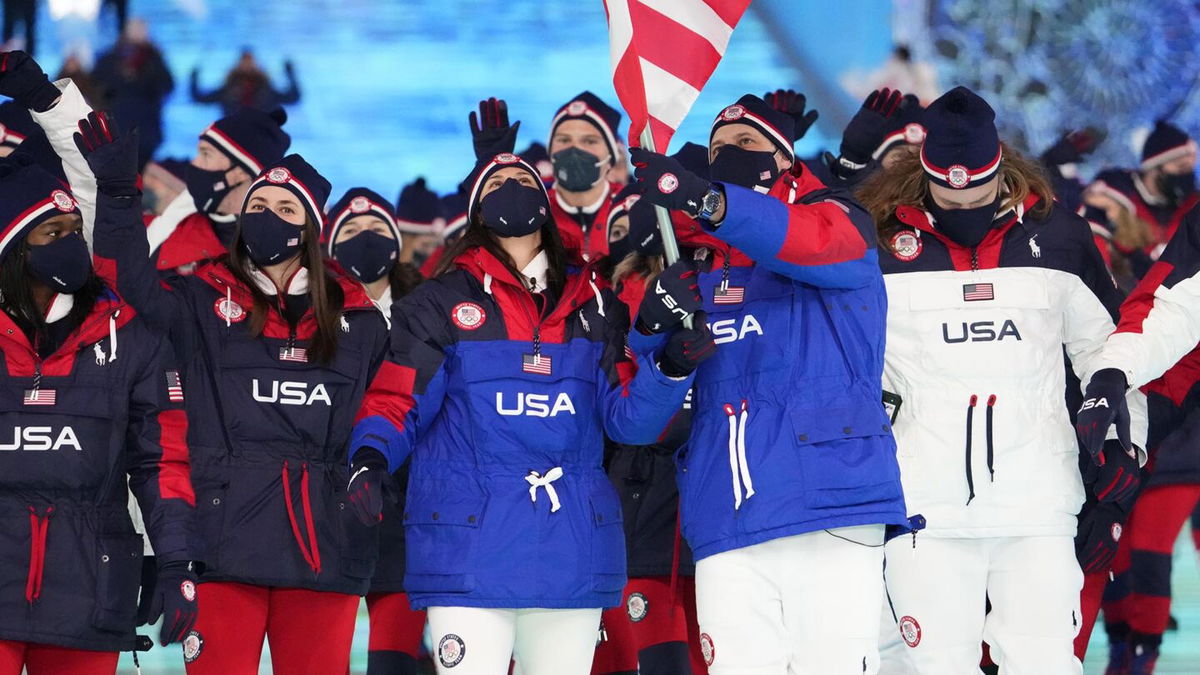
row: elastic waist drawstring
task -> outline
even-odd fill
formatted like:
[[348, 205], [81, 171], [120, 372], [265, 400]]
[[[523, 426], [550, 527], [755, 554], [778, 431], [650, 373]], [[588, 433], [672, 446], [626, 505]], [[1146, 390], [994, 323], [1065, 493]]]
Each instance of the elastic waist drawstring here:
[[231, 286], [226, 285], [226, 304], [224, 313], [227, 328], [232, 326], [232, 297]]
[[986, 418], [986, 431], [987, 467], [989, 472], [990, 482], [994, 482], [994, 450], [993, 427], [993, 409], [997, 399], [995, 394], [990, 395], [987, 403]]
[[117, 361], [117, 319], [121, 313], [119, 309], [109, 317], [109, 329], [110, 347], [108, 359], [109, 364]]
[[968, 498], [966, 504], [969, 505], [975, 496], [972, 461], [972, 441], [973, 413], [978, 401], [977, 395], [972, 395], [968, 406], [966, 420], [965, 464], [965, 470], [968, 489]]
[[282, 478], [286, 508], [294, 538], [306, 562], [315, 573], [320, 574], [321, 570], [321, 562], [318, 542], [316, 538], [309, 493], [309, 471], [307, 462], [302, 464], [301, 490], [301, 498], [303, 513], [306, 523], [306, 530], [309, 544], [305, 543], [300, 531], [293, 504], [289, 474], [289, 465], [286, 459], [282, 467]]
[[595, 282], [596, 274], [593, 272], [589, 280], [589, 284], [594, 293], [598, 308], [598, 312], [601, 317], [605, 317], [605, 310], [603, 298], [599, 288]]
[[39, 515], [34, 506], [29, 506], [31, 531], [31, 549], [25, 595], [27, 601], [31, 606], [39, 599], [42, 588], [43, 577], [45, 565], [46, 545], [49, 521], [54, 511], [54, 506], [47, 507], [45, 515]]
[[564, 474], [562, 467], [554, 467], [544, 475], [532, 469], [525, 477], [526, 482], [530, 485], [529, 491], [531, 502], [536, 504], [538, 487], [544, 488], [551, 502], [551, 513], [556, 512], [562, 507], [556, 490], [552, 483], [561, 478]]
[[729, 438], [728, 449], [734, 497], [734, 503], [735, 511], [740, 509], [744, 499], [747, 500], [755, 494], [746, 455], [745, 435], [748, 412], [748, 402], [744, 399], [741, 403], [740, 414], [732, 404], [725, 404], [723, 408], [729, 419]]

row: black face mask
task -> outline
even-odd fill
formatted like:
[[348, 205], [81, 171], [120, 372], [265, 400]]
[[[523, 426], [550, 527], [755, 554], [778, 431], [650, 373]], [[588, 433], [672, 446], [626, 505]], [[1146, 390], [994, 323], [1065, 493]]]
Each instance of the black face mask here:
[[954, 242], [966, 247], [975, 247], [984, 239], [991, 228], [1000, 204], [999, 195], [994, 202], [976, 208], [946, 210], [941, 207], [931, 198], [927, 200], [928, 209], [935, 219], [935, 226]]
[[363, 231], [351, 238], [335, 245], [334, 256], [341, 266], [364, 283], [373, 283], [389, 273], [395, 264], [398, 256], [396, 241], [373, 231]]
[[92, 258], [82, 234], [77, 233], [62, 236], [51, 243], [29, 247], [29, 266], [33, 276], [57, 292], [69, 294], [77, 291], [84, 286], [92, 273]]
[[498, 188], [484, 197], [480, 202], [481, 213], [485, 226], [501, 237], [516, 237], [525, 236], [537, 231], [549, 220], [549, 207], [544, 194], [540, 189], [521, 185], [518, 181], [509, 178]]
[[557, 152], [552, 156], [551, 161], [556, 185], [569, 192], [583, 192], [590, 189], [602, 180], [603, 173], [602, 167], [607, 163], [595, 155], [577, 147], [571, 147]]
[[614, 241], [610, 241], [608, 245], [609, 249], [608, 258], [615, 264], [623, 260], [629, 253], [633, 252], [633, 246], [629, 235], [627, 234], [621, 238]]
[[1158, 188], [1172, 205], [1178, 205], [1190, 196], [1196, 189], [1196, 178], [1193, 172], [1174, 174], [1162, 173], [1157, 180]]
[[206, 171], [189, 164], [185, 171], [185, 183], [189, 192], [198, 211], [205, 214], [214, 214], [226, 196], [242, 183], [231, 185], [227, 184], [226, 176], [227, 170]]
[[264, 211], [243, 213], [241, 217], [241, 236], [244, 248], [252, 261], [260, 267], [268, 266], [286, 261], [300, 251], [303, 228], [286, 221], [271, 210]]
[[710, 178], [714, 181], [725, 182], [752, 189], [757, 188], [769, 189], [780, 174], [773, 152], [763, 151], [751, 151], [735, 146], [723, 146], [709, 166]]

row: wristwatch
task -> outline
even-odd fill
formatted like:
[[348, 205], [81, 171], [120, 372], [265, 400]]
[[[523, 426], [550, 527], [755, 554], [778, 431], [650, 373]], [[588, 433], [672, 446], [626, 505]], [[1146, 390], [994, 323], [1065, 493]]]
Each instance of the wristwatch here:
[[697, 217], [714, 227], [719, 226], [719, 223], [713, 223], [712, 219], [722, 204], [724, 199], [724, 192], [718, 184], [712, 184], [704, 196], [701, 202], [701, 208]]

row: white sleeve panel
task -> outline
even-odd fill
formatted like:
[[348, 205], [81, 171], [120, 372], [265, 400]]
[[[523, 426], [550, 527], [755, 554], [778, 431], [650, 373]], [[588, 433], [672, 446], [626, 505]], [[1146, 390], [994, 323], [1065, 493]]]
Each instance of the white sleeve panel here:
[[1101, 355], [1095, 361], [1091, 372], [1105, 368], [1116, 368], [1124, 371], [1131, 387], [1140, 387], [1159, 377], [1200, 343], [1200, 276], [1192, 276], [1177, 283], [1169, 288], [1160, 285], [1155, 291], [1153, 305], [1141, 325], [1141, 332], [1119, 332], [1110, 336]]
[[63, 93], [58, 103], [45, 112], [29, 111], [34, 120], [44, 130], [53, 149], [60, 159], [73, 195], [78, 203], [83, 221], [83, 233], [90, 249], [92, 245], [96, 208], [96, 180], [87, 162], [75, 144], [74, 135], [78, 130], [78, 123], [92, 111], [71, 79], [62, 79], [54, 83]]

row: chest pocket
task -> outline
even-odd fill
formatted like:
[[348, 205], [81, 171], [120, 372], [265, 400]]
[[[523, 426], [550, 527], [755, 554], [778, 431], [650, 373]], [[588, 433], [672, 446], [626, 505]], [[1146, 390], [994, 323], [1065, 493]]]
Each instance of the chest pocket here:
[[1054, 308], [1042, 276], [983, 275], [973, 276], [961, 275], [918, 281], [912, 284], [907, 300], [912, 324], [908, 327], [915, 335], [920, 352], [920, 365], [928, 372], [949, 373], [963, 380], [978, 376], [1008, 379], [1021, 379], [1042, 373], [1044, 368], [1052, 366], [1047, 360], [1049, 354], [1057, 368], [1061, 368], [1061, 351], [1047, 348], [1048, 343], [1059, 344], [1061, 340], [1061, 320]]
[[795, 315], [793, 311], [794, 285], [786, 279], [756, 267], [731, 267], [728, 287], [723, 297], [719, 292], [722, 278], [720, 266], [711, 272], [701, 275], [699, 284], [709, 327], [718, 346], [715, 356], [699, 371], [697, 378], [700, 383], [731, 379], [766, 370], [779, 369], [787, 360], [785, 349], [788, 341], [785, 336], [795, 335]]
[[[334, 362], [326, 366], [300, 360], [296, 351], [289, 360], [281, 357], [281, 350], [286, 348], [286, 340], [266, 338], [253, 339], [246, 335], [234, 334], [223, 338], [216, 383], [219, 389], [225, 423], [236, 454], [274, 446], [280, 449], [304, 452], [303, 448], [319, 448], [336, 453], [345, 441], [360, 401], [367, 367], [366, 356], [352, 345], [340, 344]], [[297, 348], [303, 350], [308, 347], [308, 342], [297, 342]]]
[[558, 459], [575, 456], [586, 447], [595, 447], [601, 442], [597, 400], [599, 389], [601, 344], [578, 340], [568, 344], [542, 344], [540, 362], [533, 364], [531, 344], [526, 342], [491, 342], [460, 345], [455, 359], [476, 451], [482, 457], [495, 453], [487, 460], [499, 462], [511, 461], [513, 448]]

